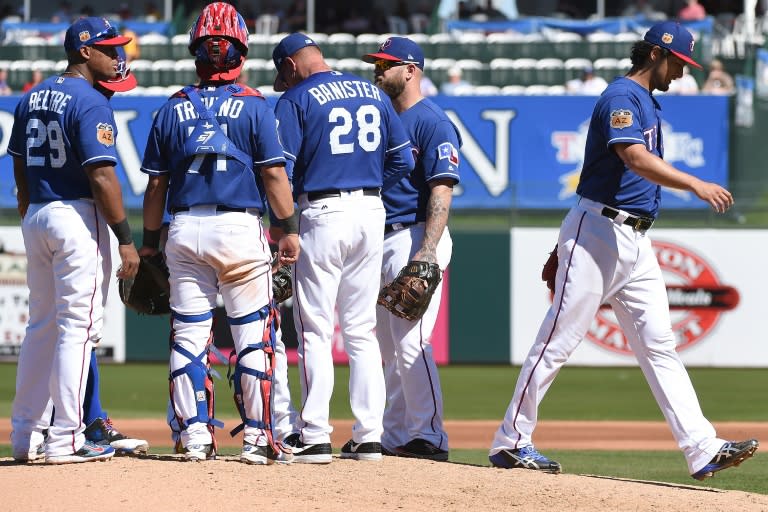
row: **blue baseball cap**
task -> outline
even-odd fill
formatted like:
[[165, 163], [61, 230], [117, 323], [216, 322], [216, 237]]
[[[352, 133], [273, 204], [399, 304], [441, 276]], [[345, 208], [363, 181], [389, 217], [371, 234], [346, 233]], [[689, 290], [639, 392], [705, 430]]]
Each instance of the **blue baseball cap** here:
[[273, 60], [277, 73], [273, 89], [278, 92], [286, 90], [280, 71], [281, 66], [285, 59], [293, 55], [303, 48], [310, 46], [318, 46], [316, 42], [311, 38], [303, 33], [295, 32], [283, 38], [274, 49], [272, 53]]
[[85, 17], [77, 20], [68, 28], [65, 35], [64, 48], [67, 53], [73, 52], [78, 50], [84, 46], [101, 45], [110, 46], [122, 46], [130, 42], [132, 38], [120, 35], [116, 27], [112, 25], [106, 18], [100, 17]]
[[694, 48], [694, 40], [692, 34], [678, 22], [672, 21], [663, 21], [652, 26], [647, 32], [644, 37], [645, 41], [666, 49], [685, 62], [697, 68], [702, 69], [702, 66], [693, 60], [692, 56]]
[[364, 55], [361, 60], [370, 63], [375, 63], [376, 60], [386, 60], [405, 63], [414, 64], [420, 69], [424, 70], [424, 55], [422, 50], [418, 44], [406, 37], [390, 37], [380, 45], [378, 52]]

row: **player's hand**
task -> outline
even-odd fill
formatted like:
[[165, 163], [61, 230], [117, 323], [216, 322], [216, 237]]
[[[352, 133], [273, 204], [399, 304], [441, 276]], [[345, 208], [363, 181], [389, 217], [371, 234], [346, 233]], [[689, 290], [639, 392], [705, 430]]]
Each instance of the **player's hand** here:
[[715, 183], [699, 181], [693, 189], [694, 193], [701, 199], [709, 204], [717, 213], [724, 213], [732, 206], [734, 202], [732, 194], [726, 189]]
[[126, 245], [119, 245], [118, 249], [121, 260], [121, 264], [116, 273], [117, 277], [123, 279], [131, 279], [137, 274], [139, 265], [139, 256], [133, 243]]
[[295, 263], [298, 259], [300, 250], [299, 245], [299, 238], [297, 234], [290, 234], [288, 235], [284, 234], [279, 238], [278, 245], [278, 252], [279, 260], [281, 265], [290, 265]]

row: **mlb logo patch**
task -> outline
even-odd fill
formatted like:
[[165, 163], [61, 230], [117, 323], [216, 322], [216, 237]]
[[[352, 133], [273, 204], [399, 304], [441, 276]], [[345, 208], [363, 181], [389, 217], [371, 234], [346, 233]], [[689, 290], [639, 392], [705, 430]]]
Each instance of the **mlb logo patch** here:
[[114, 130], [113, 126], [107, 123], [99, 123], [97, 126], [97, 141], [106, 146], [113, 146], [115, 142]]
[[439, 159], [448, 159], [451, 164], [455, 165], [459, 165], [459, 154], [456, 148], [450, 142], [446, 142], [439, 145], [438, 150]]

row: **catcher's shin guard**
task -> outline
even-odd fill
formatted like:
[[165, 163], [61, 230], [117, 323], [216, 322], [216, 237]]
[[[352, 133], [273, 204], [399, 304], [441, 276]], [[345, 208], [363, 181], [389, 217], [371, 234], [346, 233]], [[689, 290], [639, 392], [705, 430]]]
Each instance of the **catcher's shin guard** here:
[[[231, 326], [240, 326], [259, 321], [266, 321], [261, 341], [257, 343], [250, 343], [239, 353], [233, 351], [230, 357], [230, 367], [228, 371], [228, 378], [234, 390], [234, 400], [243, 422], [230, 432], [233, 437], [247, 426], [263, 430], [270, 445], [277, 450], [272, 433], [272, 385], [275, 363], [274, 350], [278, 320], [276, 309], [268, 305], [255, 312], [240, 318], [227, 318]], [[256, 378], [259, 382], [259, 389], [262, 402], [262, 418], [249, 418], [244, 398], [244, 390], [247, 380]], [[261, 371], [247, 366], [243, 363], [244, 356], [257, 351], [263, 352], [267, 360], [265, 371]], [[234, 373], [231, 368], [233, 356], [235, 360]]]
[[[181, 430], [185, 430], [189, 425], [197, 423], [205, 423], [210, 432], [215, 450], [216, 444], [214, 432], [214, 427], [223, 428], [224, 423], [214, 418], [214, 387], [207, 355], [212, 342], [212, 332], [209, 327], [209, 335], [206, 347], [200, 354], [194, 355], [176, 343], [171, 343], [171, 349], [190, 360], [185, 366], [170, 372], [169, 379], [170, 397], [173, 411], [179, 410], [175, 405], [174, 397], [175, 379], [182, 375], [186, 375], [189, 379], [192, 386], [195, 401], [196, 413], [194, 417], [182, 418], [176, 412], [176, 423]], [[174, 319], [184, 323], [203, 322], [210, 320], [212, 316], [211, 312], [200, 315], [181, 315], [173, 312]]]

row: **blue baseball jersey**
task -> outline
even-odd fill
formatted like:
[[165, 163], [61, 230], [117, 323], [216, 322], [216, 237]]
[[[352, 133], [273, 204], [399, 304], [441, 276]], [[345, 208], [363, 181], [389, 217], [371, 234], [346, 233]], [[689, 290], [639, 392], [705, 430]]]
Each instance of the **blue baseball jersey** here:
[[86, 80], [76, 77], [53, 76], [43, 81], [24, 95], [17, 105], [7, 153], [25, 160], [27, 182], [31, 203], [36, 203], [83, 198], [92, 198], [92, 192], [84, 167], [92, 164], [105, 163], [113, 165], [117, 163], [115, 144], [117, 130], [112, 110], [107, 99]]
[[284, 93], [277, 102], [275, 109], [281, 140], [284, 145], [295, 196], [308, 192], [382, 187], [384, 175], [406, 174], [413, 166], [409, 139], [388, 96], [369, 81], [355, 75], [334, 71], [327, 71], [313, 74]]
[[[240, 208], [255, 208], [265, 211], [266, 195], [258, 172], [261, 167], [285, 164], [282, 145], [279, 140], [274, 112], [258, 91], [245, 87], [222, 102], [215, 113], [215, 119], [224, 135], [242, 152], [253, 161], [243, 162], [228, 154], [194, 153], [189, 150], [189, 139], [194, 129], [198, 142], [208, 134], [218, 140], [221, 135], [209, 120], [198, 119], [198, 114], [186, 95], [181, 92], [171, 97], [159, 110], [154, 120], [148, 139], [141, 170], [150, 175], [170, 175], [167, 205], [167, 210], [171, 211], [175, 208], [214, 204]], [[197, 89], [205, 106], [211, 108], [225, 88], [210, 86]]]
[[643, 144], [648, 151], [663, 158], [663, 146], [661, 128], [660, 105], [646, 88], [634, 81], [621, 76], [609, 84], [596, 103], [591, 119], [585, 149], [585, 157], [577, 192], [581, 196], [639, 215], [656, 218], [660, 204], [661, 187], [637, 174], [627, 167], [611, 147], [614, 143]]
[[421, 222], [426, 220], [426, 208], [430, 193], [429, 181], [436, 179], [451, 179], [457, 184], [460, 180], [458, 171], [459, 165], [459, 149], [461, 145], [461, 138], [458, 130], [442, 110], [426, 97], [399, 115], [411, 141], [416, 166], [411, 173], [403, 177], [391, 187], [383, 189], [382, 197], [387, 213], [386, 224]]

